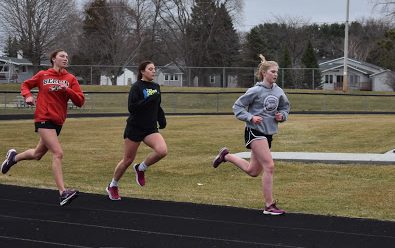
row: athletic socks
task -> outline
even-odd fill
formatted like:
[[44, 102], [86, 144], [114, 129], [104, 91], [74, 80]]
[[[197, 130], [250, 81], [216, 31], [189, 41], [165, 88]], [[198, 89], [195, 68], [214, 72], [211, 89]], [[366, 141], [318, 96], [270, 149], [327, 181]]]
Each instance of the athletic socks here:
[[110, 187], [115, 187], [113, 186], [118, 187], [118, 181], [117, 181], [113, 178], [110, 184]]
[[138, 170], [141, 171], [145, 171], [148, 167], [144, 162], [141, 162], [138, 167]]

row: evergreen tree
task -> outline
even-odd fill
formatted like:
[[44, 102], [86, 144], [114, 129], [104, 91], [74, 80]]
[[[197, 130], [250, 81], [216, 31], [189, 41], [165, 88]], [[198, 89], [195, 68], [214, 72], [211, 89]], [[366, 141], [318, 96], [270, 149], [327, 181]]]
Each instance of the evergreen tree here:
[[320, 71], [315, 68], [319, 68], [319, 67], [313, 47], [311, 42], [309, 39], [307, 46], [303, 55], [301, 61], [305, 68], [306, 68], [304, 72], [304, 82], [308, 88], [312, 89], [314, 84], [314, 86], [318, 86], [318, 84], [321, 80]]
[[373, 61], [376, 61], [379, 66], [395, 71], [395, 62], [393, 58], [395, 57], [395, 29], [389, 29], [385, 34], [384, 38], [380, 41], [378, 43], [378, 49], [374, 51], [371, 52], [370, 56]]
[[17, 38], [15, 37], [11, 38], [13, 37], [9, 36], [6, 43], [4, 50], [5, 55], [9, 57], [17, 57], [18, 49], [19, 51], [19, 46]]
[[[117, 77], [123, 73], [124, 65], [129, 62], [129, 58], [137, 46], [135, 37], [133, 37], [131, 33], [133, 29], [130, 15], [131, 11], [125, 0], [93, 0], [85, 9], [85, 13], [80, 40], [79, 57], [73, 57], [73, 61], [77, 63], [88, 64], [94, 64], [111, 65], [111, 66], [94, 70], [93, 75], [93, 82], [99, 82], [101, 74], [109, 77], [113, 85], [117, 84]], [[117, 64], [117, 67], [112, 66]]]
[[282, 57], [279, 63], [280, 70], [279, 73], [279, 79], [276, 81], [280, 84], [281, 82], [282, 87], [287, 88], [288, 88], [293, 85], [292, 74], [292, 64], [291, 59], [288, 48], [286, 46], [283, 48], [283, 52]]
[[[188, 48], [185, 50], [187, 51], [186, 62], [188, 66], [203, 67], [209, 67], [232, 66], [237, 62], [239, 46], [239, 40], [231, 18], [224, 4], [217, 6], [215, 0], [197, 0], [192, 8], [191, 19], [186, 30], [186, 36]], [[209, 86], [209, 76], [221, 74], [216, 70], [210, 70], [199, 68], [192, 70], [193, 77], [197, 76], [200, 85]], [[224, 82], [224, 79], [220, 81]]]

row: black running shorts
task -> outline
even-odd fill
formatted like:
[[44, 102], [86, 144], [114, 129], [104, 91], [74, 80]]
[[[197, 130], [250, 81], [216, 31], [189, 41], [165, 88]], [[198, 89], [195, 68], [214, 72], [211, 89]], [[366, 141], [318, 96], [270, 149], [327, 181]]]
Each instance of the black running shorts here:
[[129, 139], [135, 142], [139, 142], [143, 141], [145, 137], [151, 134], [159, 132], [157, 128], [155, 129], [151, 129], [145, 130], [141, 129], [128, 125], [126, 125], [124, 132], [124, 139], [128, 138]]
[[55, 129], [58, 137], [61, 131], [62, 127], [61, 125], [54, 124], [53, 122], [49, 121], [44, 121], [42, 122], [35, 122], [35, 132], [39, 132], [38, 131], [39, 128], [50, 129]]
[[272, 139], [272, 135], [267, 135], [260, 132], [254, 129], [253, 129], [246, 127], [245, 130], [245, 144], [246, 148], [251, 149], [250, 144], [251, 144], [253, 140], [263, 139], [267, 139], [269, 147], [270, 149], [271, 147]]

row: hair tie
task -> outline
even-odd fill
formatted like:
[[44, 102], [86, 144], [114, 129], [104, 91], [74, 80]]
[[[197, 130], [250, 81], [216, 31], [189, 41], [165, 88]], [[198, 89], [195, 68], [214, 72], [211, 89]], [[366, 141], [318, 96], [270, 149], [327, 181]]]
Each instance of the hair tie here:
[[261, 59], [261, 63], [265, 63], [266, 61], [265, 57], [261, 54], [259, 54], [259, 56]]

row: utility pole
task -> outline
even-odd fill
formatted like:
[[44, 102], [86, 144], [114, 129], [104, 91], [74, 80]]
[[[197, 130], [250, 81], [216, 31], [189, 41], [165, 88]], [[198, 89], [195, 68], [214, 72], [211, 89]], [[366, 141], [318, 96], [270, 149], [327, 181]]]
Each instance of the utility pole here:
[[348, 73], [347, 69], [348, 55], [348, 37], [349, 19], [349, 0], [347, 0], [346, 13], [345, 31], [344, 48], [344, 60], [343, 79], [343, 92], [348, 92]]

